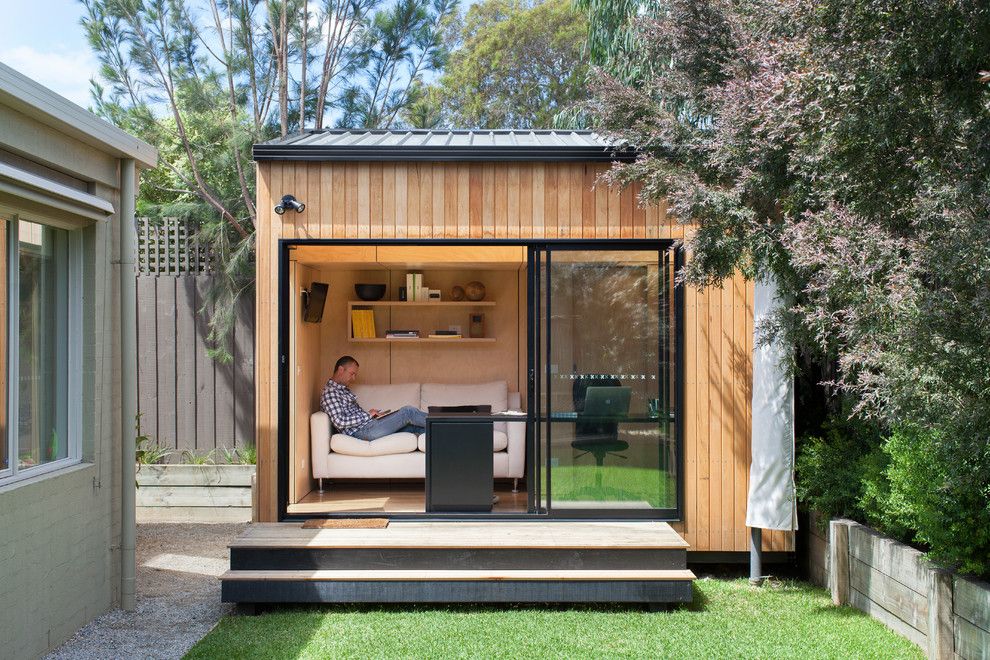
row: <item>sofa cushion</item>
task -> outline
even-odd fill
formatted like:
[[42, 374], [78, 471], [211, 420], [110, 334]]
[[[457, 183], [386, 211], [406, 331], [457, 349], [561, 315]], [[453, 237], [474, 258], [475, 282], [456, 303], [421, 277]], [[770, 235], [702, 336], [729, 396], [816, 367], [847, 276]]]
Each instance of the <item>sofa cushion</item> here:
[[417, 450], [417, 439], [415, 434], [404, 432], [398, 432], [370, 441], [361, 440], [344, 434], [336, 433], [331, 438], [330, 447], [333, 452], [346, 455], [357, 456], [378, 456], [413, 452]]
[[[508, 445], [508, 441], [507, 434], [501, 431], [493, 431], [493, 452], [497, 452], [504, 451]], [[417, 439], [417, 444], [419, 451], [424, 452], [426, 451], [425, 444], [425, 434], [418, 434]]]
[[355, 395], [359, 405], [366, 410], [375, 409], [383, 410], [400, 408], [407, 405], [420, 407], [421, 387], [419, 383], [402, 383], [396, 384], [356, 385], [351, 388]]

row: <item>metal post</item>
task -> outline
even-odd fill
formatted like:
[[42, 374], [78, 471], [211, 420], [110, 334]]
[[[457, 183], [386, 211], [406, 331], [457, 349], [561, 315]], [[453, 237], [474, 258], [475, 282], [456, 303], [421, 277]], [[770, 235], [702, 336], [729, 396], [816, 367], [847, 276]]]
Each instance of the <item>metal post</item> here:
[[751, 585], [756, 586], [762, 585], [764, 578], [762, 571], [762, 529], [754, 527], [750, 529], [750, 574], [749, 581]]
[[120, 207], [119, 211], [120, 259], [119, 267], [120, 287], [121, 435], [121, 606], [124, 611], [134, 611], [136, 607], [135, 589], [136, 541], [135, 500], [136, 496], [135, 471], [136, 449], [134, 435], [134, 427], [137, 413], [136, 304], [135, 264], [137, 249], [137, 240], [135, 224], [136, 168], [134, 159], [121, 159], [120, 164]]

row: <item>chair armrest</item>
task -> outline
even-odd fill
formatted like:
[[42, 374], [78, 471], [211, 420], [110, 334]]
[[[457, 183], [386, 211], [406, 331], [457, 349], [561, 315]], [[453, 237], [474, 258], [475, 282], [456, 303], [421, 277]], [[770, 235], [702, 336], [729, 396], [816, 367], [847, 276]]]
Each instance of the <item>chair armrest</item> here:
[[327, 414], [321, 411], [312, 414], [310, 419], [311, 441], [311, 465], [313, 478], [321, 478], [329, 475], [329, 462], [331, 429], [330, 420]]
[[[507, 448], [508, 458], [508, 477], [513, 478], [524, 478], [525, 467], [526, 423], [524, 417], [518, 422], [506, 422], [506, 432], [508, 444]], [[519, 392], [508, 392], [507, 405], [510, 410], [521, 410], [521, 396]]]

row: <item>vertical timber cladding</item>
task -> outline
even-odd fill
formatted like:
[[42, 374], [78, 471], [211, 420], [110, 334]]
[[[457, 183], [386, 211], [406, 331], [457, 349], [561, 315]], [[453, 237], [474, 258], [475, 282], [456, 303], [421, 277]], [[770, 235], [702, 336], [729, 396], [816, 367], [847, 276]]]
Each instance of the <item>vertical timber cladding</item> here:
[[[633, 188], [617, 192], [595, 183], [608, 164], [557, 162], [334, 162], [264, 161], [258, 163], [257, 293], [256, 332], [258, 483], [261, 521], [277, 521], [277, 330], [277, 240], [296, 238], [358, 239], [447, 238], [574, 238], [578, 239], [683, 238], [685, 228], [666, 213], [665, 205], [640, 208]], [[753, 285], [737, 275], [718, 289], [687, 291], [685, 298], [684, 520], [673, 525], [696, 551], [746, 551], [748, 539], [745, 518], [750, 453], [753, 305]], [[292, 194], [306, 203], [306, 212], [276, 215], [272, 209], [283, 194]], [[769, 532], [763, 535], [765, 550], [793, 550], [793, 533]]]

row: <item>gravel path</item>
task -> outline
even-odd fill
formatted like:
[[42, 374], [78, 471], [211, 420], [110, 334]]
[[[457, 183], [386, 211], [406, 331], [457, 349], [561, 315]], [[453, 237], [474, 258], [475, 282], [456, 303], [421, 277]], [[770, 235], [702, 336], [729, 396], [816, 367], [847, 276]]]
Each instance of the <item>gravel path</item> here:
[[115, 609], [92, 621], [47, 657], [53, 659], [142, 658], [165, 659], [179, 658], [210, 630], [221, 617], [233, 610], [232, 605], [220, 603], [220, 584], [216, 577], [228, 568], [228, 542], [246, 528], [246, 524], [142, 524], [137, 526], [137, 608], [134, 613]]

